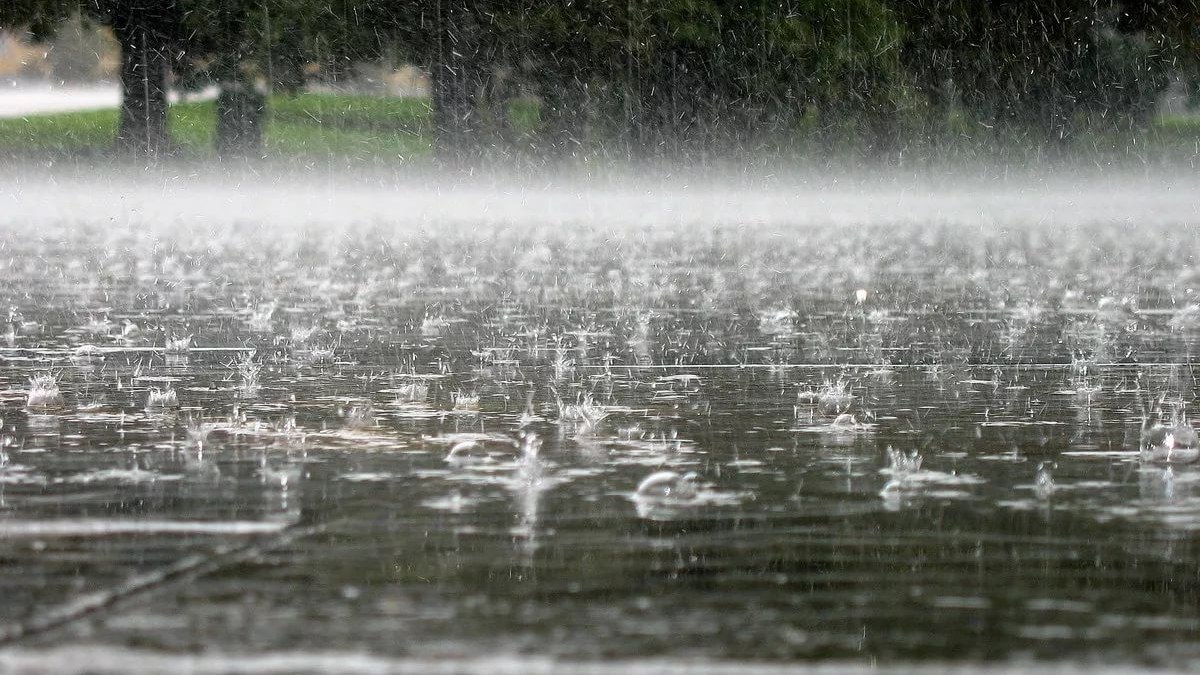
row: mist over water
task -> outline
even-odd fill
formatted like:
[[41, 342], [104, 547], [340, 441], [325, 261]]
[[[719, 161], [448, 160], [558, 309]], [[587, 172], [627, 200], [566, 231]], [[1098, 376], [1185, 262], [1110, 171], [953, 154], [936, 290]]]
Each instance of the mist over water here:
[[254, 228], [360, 228], [366, 225], [470, 225], [553, 226], [568, 223], [610, 228], [691, 225], [720, 228], [755, 226], [844, 226], [884, 220], [945, 222], [966, 225], [1057, 223], [1061, 226], [1123, 222], [1133, 225], [1188, 225], [1195, 215], [1197, 179], [1189, 172], [1174, 168], [1133, 171], [1082, 166], [1046, 167], [1036, 172], [948, 165], [926, 169], [857, 171], [797, 169], [766, 173], [682, 167], [663, 171], [620, 169], [506, 172], [496, 168], [476, 174], [416, 170], [395, 172], [359, 168], [306, 172], [234, 164], [139, 170], [119, 165], [102, 174], [30, 167], [7, 174], [1, 218], [8, 227], [39, 227], [86, 217], [135, 224], [167, 236], [208, 222], [216, 226], [233, 221]]
[[0, 664], [80, 666], [79, 645], [102, 672], [153, 672], [203, 648], [205, 669], [268, 672], [336, 669], [321, 652], [362, 654], [347, 669], [411, 672], [435, 663], [462, 669], [562, 667], [615, 658], [652, 671], [659, 659], [713, 669], [829, 659], [852, 666], [979, 661], [1001, 670], [1024, 660], [1195, 667], [1200, 476], [1195, 460], [1193, 355], [1200, 339], [1200, 192], [1193, 176], [1077, 170], [1046, 176], [859, 174], [541, 176], [269, 176], [117, 172], [101, 179], [48, 170], [15, 177], [0, 195], [0, 301], [8, 312], [0, 349], [0, 636], [21, 649], [0, 653]]

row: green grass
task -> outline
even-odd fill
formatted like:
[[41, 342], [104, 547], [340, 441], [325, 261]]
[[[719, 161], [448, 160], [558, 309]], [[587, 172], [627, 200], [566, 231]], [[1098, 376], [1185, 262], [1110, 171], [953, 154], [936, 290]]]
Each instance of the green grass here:
[[[272, 96], [264, 144], [268, 156], [295, 159], [335, 157], [358, 160], [397, 161], [428, 155], [431, 142], [429, 105], [423, 100], [347, 95], [305, 93], [294, 96]], [[115, 110], [52, 114], [0, 120], [0, 148], [27, 154], [102, 154], [112, 147], [119, 119]], [[215, 133], [215, 105], [211, 102], [187, 102], [170, 107], [170, 131], [173, 142], [185, 157], [212, 158]]]
[[108, 110], [57, 114], [22, 118], [0, 119], [0, 147], [13, 150], [77, 152], [91, 150], [111, 145], [118, 121], [118, 112]]
[[[276, 95], [270, 99], [265, 145], [267, 157], [285, 162], [330, 159], [339, 161], [395, 163], [429, 156], [432, 142], [432, 116], [427, 100], [342, 94], [305, 93], [292, 96]], [[117, 110], [54, 114], [15, 119], [0, 119], [0, 152], [19, 155], [103, 155], [111, 149], [118, 122]], [[1122, 160], [1130, 157], [1195, 163], [1200, 157], [1200, 117], [1175, 117], [1160, 119], [1147, 130], [1124, 132], [1101, 131], [1079, 135], [1070, 142], [1071, 152], [1089, 160]], [[215, 115], [213, 102], [187, 102], [170, 107], [171, 138], [184, 159], [208, 159], [214, 157]], [[951, 120], [942, 152], [965, 157], [987, 156], [988, 135], [968, 120]], [[539, 105], [535, 99], [521, 98], [510, 103], [506, 118], [513, 134], [508, 140], [518, 146], [532, 142], [541, 124]], [[854, 154], [855, 143], [861, 142], [859, 130], [851, 132], [833, 151]], [[1019, 139], [991, 139], [1004, 147], [1023, 147]], [[800, 135], [811, 140], [812, 130], [800, 129]], [[820, 150], [811, 149], [799, 152], [802, 158]]]
[[1185, 158], [1189, 157], [1193, 160], [1200, 158], [1200, 116], [1180, 117], [1161, 118], [1153, 127], [1148, 138], [1148, 143], [1153, 147], [1163, 148], [1180, 158]]
[[328, 94], [301, 94], [293, 97], [275, 96], [271, 102], [271, 118], [278, 123], [303, 126], [315, 124], [327, 128], [367, 131], [385, 131], [405, 130], [411, 133], [427, 133], [430, 129], [431, 114], [428, 102], [420, 99], [376, 97]]
[[[211, 103], [187, 103], [171, 106], [169, 113], [169, 128], [173, 142], [187, 153], [202, 156], [212, 154], [215, 141], [215, 106]], [[115, 122], [111, 133], [115, 136]]]

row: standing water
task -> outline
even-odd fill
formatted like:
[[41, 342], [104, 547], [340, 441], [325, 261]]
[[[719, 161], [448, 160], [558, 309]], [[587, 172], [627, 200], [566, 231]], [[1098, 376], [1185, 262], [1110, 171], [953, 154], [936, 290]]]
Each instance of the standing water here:
[[1041, 661], [1194, 667], [1200, 657], [1200, 468], [1192, 419], [1198, 389], [1191, 356], [1200, 344], [1200, 216], [1194, 183], [1171, 180], [1060, 186], [1014, 182], [995, 189], [809, 185], [558, 189], [505, 186], [404, 189], [339, 185], [243, 187], [168, 180], [150, 190], [116, 180], [109, 185], [20, 183], [0, 215], [1, 293], [7, 316], [0, 353], [0, 669], [57, 672], [415, 672], [658, 672], [668, 666], [775, 673], [773, 664], [834, 660], [842, 669], [973, 662], [981, 669], [1022, 671]]

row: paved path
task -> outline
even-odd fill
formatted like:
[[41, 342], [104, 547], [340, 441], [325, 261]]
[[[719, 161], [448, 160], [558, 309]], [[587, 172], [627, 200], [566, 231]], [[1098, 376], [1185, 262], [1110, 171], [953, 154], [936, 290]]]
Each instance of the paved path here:
[[[0, 82], [0, 119], [67, 112], [117, 108], [120, 103], [120, 90], [118, 85], [54, 86], [38, 83], [20, 83], [16, 84]], [[187, 96], [190, 100], [215, 98], [215, 87]], [[179, 102], [180, 96], [173, 91], [169, 96], [172, 103]]]
[[20, 84], [0, 89], [0, 118], [11, 118], [53, 113], [114, 108], [118, 106], [120, 101], [120, 91], [117, 85], [100, 85], [72, 87], [52, 87], [48, 85]]

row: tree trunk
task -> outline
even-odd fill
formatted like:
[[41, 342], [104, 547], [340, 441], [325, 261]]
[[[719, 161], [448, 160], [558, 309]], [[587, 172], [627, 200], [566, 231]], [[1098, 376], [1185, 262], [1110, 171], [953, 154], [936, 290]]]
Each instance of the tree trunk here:
[[460, 63], [444, 62], [436, 65], [431, 76], [431, 102], [434, 130], [434, 149], [440, 159], [452, 161], [466, 157], [469, 153], [473, 124], [473, 112], [470, 98], [466, 90], [465, 64]]
[[173, 0], [165, 0], [158, 3], [122, 4], [114, 14], [113, 29], [121, 48], [121, 67], [122, 101], [120, 121], [116, 144], [119, 151], [138, 156], [156, 157], [169, 151], [167, 120], [167, 83], [174, 53], [175, 7]]
[[216, 102], [217, 125], [216, 130], [216, 148], [218, 156], [223, 159], [248, 159], [262, 156], [264, 149], [264, 123], [266, 115], [266, 97], [244, 78], [236, 77], [230, 81], [223, 83]]
[[476, 54], [478, 50], [476, 31], [469, 0], [438, 0], [434, 16], [436, 37], [431, 72], [431, 102], [434, 130], [434, 151], [440, 160], [453, 164], [461, 163], [473, 155], [476, 127], [474, 100], [478, 74]]

